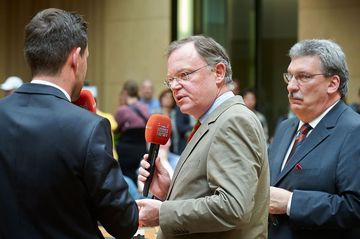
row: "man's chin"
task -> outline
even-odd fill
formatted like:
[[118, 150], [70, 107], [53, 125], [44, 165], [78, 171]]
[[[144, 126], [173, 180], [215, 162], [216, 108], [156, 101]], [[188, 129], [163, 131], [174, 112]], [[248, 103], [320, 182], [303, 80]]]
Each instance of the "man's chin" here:
[[179, 108], [182, 113], [187, 114], [189, 114], [187, 112], [187, 108], [183, 106], [179, 105]]
[[302, 104], [298, 103], [290, 103], [290, 107], [291, 111], [295, 113], [295, 114], [297, 113], [295, 112], [302, 111], [303, 107]]

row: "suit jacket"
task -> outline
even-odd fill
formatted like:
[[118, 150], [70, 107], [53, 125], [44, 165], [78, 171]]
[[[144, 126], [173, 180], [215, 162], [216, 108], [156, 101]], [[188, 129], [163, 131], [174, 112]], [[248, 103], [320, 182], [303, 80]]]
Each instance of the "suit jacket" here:
[[121, 171], [117, 162], [112, 156], [112, 142], [109, 121], [69, 102], [61, 91], [51, 86], [35, 84], [25, 84], [13, 94], [0, 101], [0, 189], [0, 238], [4, 239], [31, 238], [103, 238], [98, 228], [98, 220], [110, 234], [120, 238], [129, 238], [136, 232], [138, 223], [138, 212], [136, 204], [129, 194]]
[[271, 181], [271, 185], [289, 190], [293, 192], [290, 212], [290, 216], [284, 215], [277, 216], [269, 220], [269, 239], [336, 238], [360, 238], [360, 233], [354, 229], [360, 226], [360, 179], [359, 175], [360, 165], [360, 117], [341, 101], [331, 109], [306, 138], [299, 149], [280, 172], [282, 163], [299, 123], [298, 119], [294, 118], [284, 121], [279, 127], [274, 137], [273, 142], [269, 149], [269, 157]]
[[240, 239], [267, 238], [267, 220], [269, 193], [269, 176], [265, 137], [260, 123], [255, 115], [245, 106], [241, 97], [237, 96], [229, 99], [223, 103], [211, 113], [195, 134], [184, 150], [176, 167], [166, 200], [160, 208], [160, 230], [157, 238], [173, 238]]

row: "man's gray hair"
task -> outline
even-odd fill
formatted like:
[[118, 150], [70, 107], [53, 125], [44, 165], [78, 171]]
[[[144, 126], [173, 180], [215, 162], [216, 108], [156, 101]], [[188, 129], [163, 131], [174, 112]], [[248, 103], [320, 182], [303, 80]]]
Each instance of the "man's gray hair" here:
[[317, 39], [312, 39], [310, 40], [305, 40], [297, 43], [290, 49], [289, 54], [290, 58], [293, 58], [305, 56], [318, 56], [320, 59], [323, 72], [326, 76], [330, 76], [337, 75], [340, 77], [340, 83], [338, 91], [343, 99], [347, 95], [348, 89], [349, 74], [348, 67], [346, 61], [344, 52], [338, 44], [331, 40]]

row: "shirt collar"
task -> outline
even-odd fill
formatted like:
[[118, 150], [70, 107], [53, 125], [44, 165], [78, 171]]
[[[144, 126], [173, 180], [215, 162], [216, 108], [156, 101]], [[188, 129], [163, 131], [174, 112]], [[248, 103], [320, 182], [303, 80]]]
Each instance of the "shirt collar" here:
[[202, 123], [203, 124], [209, 115], [221, 104], [230, 98], [234, 96], [234, 93], [231, 91], [227, 91], [229, 92], [226, 92], [217, 98], [205, 114], [199, 118], [200, 123]]
[[30, 83], [32, 83], [46, 85], [54, 87], [58, 89], [62, 92], [63, 92], [67, 99], [71, 102], [71, 98], [70, 96], [64, 89], [57, 85], [51, 82], [37, 79], [33, 79]]

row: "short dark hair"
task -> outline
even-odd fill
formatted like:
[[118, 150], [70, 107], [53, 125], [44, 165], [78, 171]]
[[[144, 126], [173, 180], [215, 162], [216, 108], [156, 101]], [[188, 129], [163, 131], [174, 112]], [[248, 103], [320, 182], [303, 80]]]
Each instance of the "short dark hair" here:
[[124, 83], [123, 90], [127, 92], [128, 96], [133, 97], [137, 97], [138, 99], [139, 95], [138, 90], [139, 88], [137, 82], [133, 80], [129, 80]]
[[68, 56], [72, 49], [79, 47], [81, 48], [80, 55], [83, 55], [87, 46], [87, 24], [81, 15], [54, 8], [50, 8], [41, 11], [35, 15], [25, 28], [25, 38], [24, 51], [25, 57], [30, 67], [31, 72], [33, 76], [40, 74], [55, 75], [59, 73], [64, 65]]
[[173, 98], [173, 94], [171, 89], [167, 88], [169, 89], [165, 89], [160, 93], [159, 98], [160, 104], [162, 107], [162, 98], [164, 98], [166, 94], [171, 94], [171, 95], [173, 99], [173, 100], [172, 107], [170, 108], [174, 108], [176, 106], [176, 102], [174, 98]]
[[249, 93], [253, 94], [256, 98], [256, 93], [255, 89], [251, 88], [245, 88], [241, 90], [240, 91], [240, 95], [244, 97], [246, 95]]

